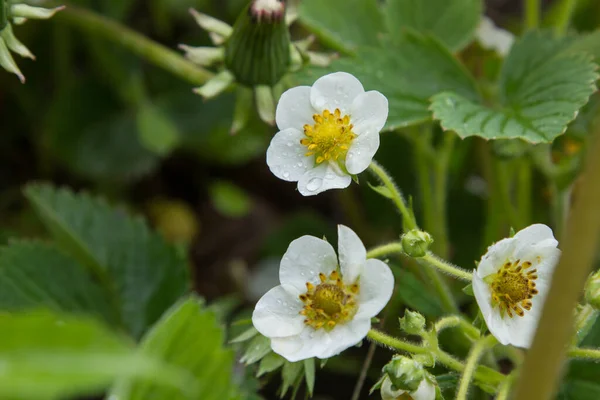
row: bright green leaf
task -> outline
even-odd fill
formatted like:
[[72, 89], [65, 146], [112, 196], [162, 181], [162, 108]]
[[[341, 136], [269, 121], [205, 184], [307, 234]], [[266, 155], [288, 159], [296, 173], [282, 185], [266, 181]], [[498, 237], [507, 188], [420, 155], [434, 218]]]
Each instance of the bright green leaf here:
[[339, 50], [349, 53], [353, 52], [357, 47], [366, 45], [373, 46], [378, 45], [378, 35], [383, 27], [383, 18], [377, 0], [304, 0], [300, 3], [299, 14], [300, 22], [319, 37], [323, 42]]
[[224, 181], [220, 181], [212, 184], [209, 188], [209, 192], [213, 205], [218, 212], [225, 216], [233, 218], [239, 218], [245, 216], [250, 212], [252, 205], [252, 201], [245, 191], [232, 183]]
[[136, 121], [138, 130], [139, 138], [142, 145], [149, 150], [159, 155], [164, 156], [169, 154], [180, 142], [180, 135], [177, 128], [164, 111], [149, 103], [144, 103], [138, 112]]
[[304, 365], [303, 361], [295, 362], [290, 362], [286, 361], [282, 369], [282, 376], [281, 397], [283, 398], [289, 389], [298, 385], [302, 377]]
[[259, 377], [265, 374], [273, 371], [281, 367], [285, 363], [285, 359], [281, 356], [273, 352], [269, 352], [260, 362], [259, 367], [256, 376]]
[[598, 76], [595, 72], [595, 66], [588, 56], [565, 50], [567, 42], [553, 38], [550, 34], [530, 33], [514, 46], [503, 67], [500, 88], [502, 107], [495, 109], [475, 102], [455, 93], [447, 92], [433, 96], [431, 108], [444, 129], [456, 131], [460, 137], [478, 136], [488, 139], [509, 139], [520, 138], [532, 143], [551, 142], [565, 131], [568, 123], [574, 119], [579, 109], [584, 105], [595, 90], [594, 83]]
[[389, 199], [393, 199], [393, 194], [388, 187], [387, 187], [383, 185], [373, 185], [367, 182], [368, 186], [374, 191], [382, 196], [387, 198]]
[[567, 48], [567, 51], [576, 52], [585, 52], [593, 56], [597, 64], [600, 64], [600, 29], [591, 33], [583, 34], [579, 36], [574, 38]]
[[99, 284], [94, 281], [91, 274], [85, 268], [53, 246], [39, 242], [23, 242], [13, 242], [10, 246], [0, 249], [0, 308], [10, 311], [46, 307], [59, 311], [82, 314], [94, 314], [104, 319], [110, 324], [119, 324], [118, 311], [109, 303], [107, 294]]
[[407, 32], [398, 38], [398, 43], [384, 50], [376, 48], [361, 48], [356, 58], [344, 57], [333, 62], [327, 69], [319, 68], [306, 69], [303, 73], [297, 75], [301, 83], [312, 85], [316, 79], [329, 72], [344, 71], [355, 75], [362, 83], [366, 90], [378, 90], [389, 99], [389, 116], [384, 129], [391, 130], [417, 124], [430, 119], [429, 98], [438, 93], [449, 90], [475, 101], [478, 97], [474, 81], [465, 68], [437, 40], [414, 33]]
[[410, 28], [425, 34], [430, 34], [436, 37], [450, 49], [458, 52], [472, 40], [482, 14], [482, 0], [388, 0], [384, 12], [389, 30], [392, 37], [401, 35], [404, 30]]
[[93, 272], [119, 308], [121, 319], [134, 337], [140, 337], [146, 329], [156, 321], [162, 314], [168, 308], [188, 290], [189, 285], [186, 261], [174, 246], [168, 244], [157, 234], [151, 231], [143, 219], [128, 215], [124, 210], [110, 207], [103, 201], [84, 193], [75, 194], [65, 189], [56, 189], [48, 185], [34, 185], [26, 186], [25, 194], [44, 223], [62, 248]]
[[[192, 296], [172, 306], [144, 337], [140, 345], [140, 353], [148, 357], [158, 359], [170, 366], [188, 371], [197, 380], [193, 398], [205, 400], [226, 400], [230, 398], [234, 388], [231, 381], [233, 369], [234, 355], [232, 351], [224, 347], [224, 334], [213, 313], [204, 308], [202, 301]], [[111, 394], [122, 400], [138, 400], [159, 399], [182, 400], [187, 398], [184, 394], [176, 390], [159, 386], [149, 381], [140, 382], [136, 381], [122, 380], [117, 383]]]
[[0, 377], [0, 397], [39, 400], [98, 394], [112, 383], [116, 378], [126, 376], [138, 379], [144, 377], [157, 383], [171, 385], [171, 387], [184, 387], [190, 383], [186, 374], [156, 362], [151, 358], [136, 355], [130, 342], [123, 337], [113, 333], [94, 320], [53, 314], [46, 312], [33, 312], [25, 314], [0, 314], [0, 363], [2, 370]]
[[230, 341], [230, 343], [237, 343], [244, 342], [251, 339], [256, 336], [258, 332], [254, 326], [252, 326], [242, 333]]

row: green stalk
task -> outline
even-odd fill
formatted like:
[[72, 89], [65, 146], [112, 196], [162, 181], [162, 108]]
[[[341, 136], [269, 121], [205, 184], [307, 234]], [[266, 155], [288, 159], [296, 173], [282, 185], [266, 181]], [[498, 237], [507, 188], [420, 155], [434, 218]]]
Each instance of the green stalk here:
[[0, 0], [0, 31], [1, 31], [5, 28], [8, 23], [8, 7], [7, 0]]
[[497, 340], [491, 335], [480, 339], [472, 348], [467, 358], [467, 360], [457, 391], [456, 400], [466, 400], [470, 383], [476, 369], [478, 362], [485, 351], [497, 343]]
[[403, 225], [407, 231], [418, 228], [418, 227], [413, 214], [409, 209], [402, 195], [396, 185], [383, 167], [382, 167], [374, 159], [369, 166], [371, 172], [378, 177], [381, 182], [388, 190], [392, 200], [396, 206], [403, 218]]
[[367, 337], [373, 341], [379, 344], [389, 348], [401, 351], [416, 354], [420, 354], [427, 353], [430, 351], [428, 349], [422, 346], [401, 340], [396, 338], [374, 329], [372, 329], [368, 332]]
[[568, 355], [570, 358], [585, 359], [595, 361], [600, 361], [600, 349], [584, 348], [573, 348], [568, 351]]
[[552, 281], [537, 329], [533, 344], [525, 359], [521, 375], [516, 387], [515, 400], [546, 400], [552, 398], [559, 382], [568, 343], [572, 340], [573, 330], [573, 311], [593, 263], [600, 237], [600, 180], [595, 178], [600, 167], [600, 130], [592, 139], [584, 173], [584, 177], [578, 198], [570, 214], [565, 235], [561, 238], [562, 256], [554, 273]]
[[165, 46], [155, 42], [140, 34], [116, 22], [90, 11], [69, 5], [64, 11], [58, 14], [55, 18], [70, 24], [87, 33], [107, 39], [127, 49], [146, 60], [195, 85], [202, 85], [214, 75], [210, 72], [188, 61], [181, 55]]
[[567, 32], [572, 16], [577, 4], [577, 0], [563, 0], [559, 7], [560, 7], [560, 12], [554, 28], [557, 34], [563, 35]]
[[456, 141], [457, 135], [452, 132], [445, 132], [442, 144], [436, 157], [433, 170], [434, 172], [434, 225], [436, 229], [430, 233], [434, 236], [433, 249], [442, 257], [448, 257], [448, 250], [449, 248], [447, 218], [448, 220], [447, 209], [448, 189], [447, 185], [448, 179], [448, 170], [453, 149]]
[[527, 30], [535, 29], [539, 27], [540, 20], [541, 4], [541, 0], [525, 0], [525, 25]]
[[388, 255], [395, 254], [404, 254], [403, 249], [401, 243], [395, 242], [379, 246], [372, 249], [367, 252], [367, 258], [380, 258]]
[[530, 162], [527, 158], [522, 158], [517, 161], [517, 208], [519, 216], [519, 221], [521, 224], [520, 228], [530, 225], [532, 205], [531, 203], [532, 193], [532, 170]]

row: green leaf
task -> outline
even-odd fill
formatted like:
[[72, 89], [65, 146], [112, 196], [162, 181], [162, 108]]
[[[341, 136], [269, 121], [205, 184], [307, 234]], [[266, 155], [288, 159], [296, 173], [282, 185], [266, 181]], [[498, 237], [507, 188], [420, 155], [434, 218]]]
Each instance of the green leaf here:
[[84, 193], [76, 194], [66, 189], [56, 189], [46, 184], [34, 184], [26, 187], [25, 194], [44, 223], [61, 247], [89, 269], [102, 284], [118, 307], [120, 312], [120, 318], [134, 337], [138, 337], [162, 315], [164, 311], [180, 298], [189, 288], [187, 265], [183, 255], [173, 246], [168, 244], [157, 234], [151, 231], [144, 220], [138, 217], [132, 217], [122, 210], [108, 206], [105, 202]]
[[469, 44], [480, 21], [482, 13], [482, 0], [388, 0], [384, 12], [389, 30], [392, 37], [401, 35], [405, 29], [413, 29], [422, 33], [433, 35], [453, 51], [458, 51]]
[[240, 361], [248, 365], [256, 362], [260, 360], [268, 354], [271, 350], [270, 339], [262, 335], [257, 335], [252, 339], [248, 345], [246, 350]]
[[557, 39], [547, 33], [530, 33], [514, 45], [503, 67], [500, 85], [500, 108], [494, 109], [472, 101], [459, 94], [450, 92], [439, 94], [433, 97], [431, 108], [434, 114], [434, 118], [439, 120], [445, 130], [454, 130], [461, 137], [478, 136], [488, 139], [509, 139], [520, 138], [531, 143], [551, 142], [565, 131], [568, 123], [574, 119], [578, 111], [586, 102], [595, 89], [594, 83], [598, 76], [595, 72], [595, 66], [588, 56], [566, 51], [567, 41]]
[[399, 276], [396, 280], [398, 287], [396, 292], [401, 301], [410, 308], [416, 310], [429, 317], [438, 317], [444, 314], [443, 308], [436, 297], [430, 295], [427, 287], [413, 274], [405, 270], [401, 270]]
[[438, 93], [448, 90], [458, 93], [469, 99], [476, 100], [478, 96], [474, 81], [467, 71], [442, 44], [432, 37], [426, 37], [410, 32], [405, 32], [394, 45], [385, 49], [373, 48], [360, 48], [356, 58], [343, 57], [333, 62], [327, 69], [319, 68], [306, 69], [296, 76], [302, 84], [312, 84], [317, 78], [330, 72], [343, 71], [353, 74], [360, 80], [366, 90], [378, 90], [389, 99], [389, 116], [384, 129], [389, 130], [417, 124], [430, 119], [429, 98]]
[[314, 357], [309, 359], [305, 359], [304, 362], [305, 381], [310, 396], [312, 397], [314, 391], [315, 379], [315, 361]]
[[167, 155], [180, 143], [180, 134], [176, 126], [162, 110], [155, 106], [149, 103], [144, 103], [139, 110], [136, 118], [140, 142], [145, 148], [161, 156]]
[[9, 246], [0, 249], [0, 309], [12, 311], [43, 307], [51, 308], [56, 311], [97, 315], [112, 324], [119, 324], [118, 311], [108, 301], [107, 294], [86, 269], [52, 245], [36, 242], [21, 241], [13, 243]]
[[187, 375], [158, 363], [150, 358], [136, 355], [130, 342], [123, 337], [113, 333], [96, 321], [86, 318], [78, 318], [46, 312], [33, 312], [24, 314], [0, 314], [0, 362], [2, 369], [0, 376], [0, 398], [36, 399], [53, 399], [98, 394], [107, 387], [118, 377], [147, 378], [157, 383], [170, 385], [174, 387], [184, 387], [189, 384]]
[[281, 356], [273, 352], [268, 353], [260, 362], [258, 370], [256, 376], [259, 377], [267, 373], [274, 371], [279, 368], [284, 364], [286, 360]]
[[466, 294], [470, 296], [474, 296], [474, 293], [473, 288], [471, 282], [464, 287], [463, 286], [462, 291]]
[[211, 197], [212, 203], [216, 210], [223, 215], [232, 218], [242, 218], [250, 212], [252, 205], [252, 200], [245, 191], [234, 184], [226, 181], [219, 181], [210, 185], [209, 189], [209, 193]]
[[[214, 314], [205, 309], [201, 300], [193, 295], [173, 306], [144, 337], [140, 345], [139, 352], [143, 355], [161, 360], [174, 368], [187, 370], [195, 379], [194, 395], [190, 398], [206, 400], [225, 400], [230, 398], [235, 388], [231, 381], [233, 369], [234, 355], [232, 351], [224, 347], [224, 335]], [[183, 395], [185, 394], [171, 388], [161, 387], [149, 381], [131, 381], [126, 379], [116, 383], [111, 394], [122, 400], [168, 399], [176, 400], [189, 398]]]
[[387, 198], [389, 199], [393, 199], [393, 195], [389, 188], [383, 185], [372, 185], [371, 183], [367, 182], [368, 186], [374, 191], [382, 196]]
[[107, 88], [89, 80], [76, 80], [60, 90], [53, 101], [48, 120], [45, 124], [48, 130], [47, 144], [58, 161], [80, 176], [96, 180], [124, 182], [146, 175], [157, 166], [160, 158], [142, 146], [139, 141], [134, 117], [130, 113], [122, 113], [118, 100], [109, 92]]
[[383, 30], [383, 18], [377, 0], [304, 0], [300, 3], [299, 12], [299, 21], [325, 43], [338, 50], [351, 53], [359, 46], [367, 45], [374, 46], [378, 44], [378, 34]]
[[596, 63], [600, 65], [600, 29], [588, 34], [583, 34], [573, 39], [567, 48], [567, 51], [576, 53], [579, 52], [584, 52], [589, 54], [594, 57]]

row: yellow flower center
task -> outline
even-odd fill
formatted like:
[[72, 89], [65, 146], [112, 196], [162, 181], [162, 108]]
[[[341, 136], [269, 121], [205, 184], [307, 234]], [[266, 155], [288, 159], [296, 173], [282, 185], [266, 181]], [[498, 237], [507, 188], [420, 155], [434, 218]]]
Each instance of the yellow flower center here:
[[357, 135], [352, 132], [353, 126], [350, 122], [350, 117], [347, 115], [342, 116], [338, 108], [332, 113], [328, 110], [323, 111], [322, 115], [318, 114], [313, 115], [314, 125], [304, 125], [304, 133], [306, 137], [301, 139], [300, 143], [308, 148], [307, 156], [315, 155], [317, 164], [331, 160], [336, 161], [341, 158], [343, 160], [346, 155], [352, 141]]
[[328, 331], [334, 328], [337, 324], [342, 324], [350, 320], [356, 314], [357, 308], [355, 297], [359, 291], [359, 286], [356, 284], [345, 286], [336, 270], [327, 276], [322, 273], [319, 275], [321, 283], [316, 286], [308, 282], [306, 284], [307, 292], [299, 296], [304, 305], [300, 313], [306, 317], [304, 323], [316, 329], [324, 328]]
[[529, 269], [532, 265], [530, 261], [521, 262], [521, 259], [514, 262], [507, 262], [501, 267], [497, 273], [490, 276], [485, 279], [490, 284], [492, 295], [492, 304], [499, 307], [502, 317], [506, 313], [509, 317], [513, 318], [513, 312], [520, 317], [524, 316], [524, 310], [530, 310], [532, 306], [531, 299], [538, 293], [535, 282], [537, 278], [536, 269]]

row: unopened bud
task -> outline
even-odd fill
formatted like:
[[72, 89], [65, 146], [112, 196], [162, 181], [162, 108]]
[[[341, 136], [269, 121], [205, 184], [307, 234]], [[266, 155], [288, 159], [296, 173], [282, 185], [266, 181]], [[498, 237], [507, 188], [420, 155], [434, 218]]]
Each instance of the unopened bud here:
[[406, 310], [403, 318], [400, 318], [400, 326], [402, 330], [409, 334], [415, 335], [419, 335], [424, 332], [425, 326], [426, 321], [424, 316], [417, 312], [409, 310]]
[[586, 284], [585, 291], [585, 300], [596, 309], [600, 311], [600, 270], [590, 276]]
[[429, 233], [415, 229], [403, 235], [401, 241], [403, 248], [404, 252], [410, 256], [416, 258], [425, 256], [430, 246], [433, 242], [433, 239]]
[[395, 355], [390, 362], [383, 367], [383, 371], [388, 377], [391, 383], [391, 389], [394, 391], [402, 390], [410, 392], [415, 391], [425, 376], [425, 373], [421, 364], [407, 357]]
[[238, 18], [234, 26], [232, 34], [226, 44], [225, 59], [226, 67], [235, 75], [237, 82], [250, 86], [264, 85], [273, 86], [281, 79], [288, 70], [291, 62], [290, 41], [289, 32], [284, 20], [285, 4], [279, 0], [253, 0]]
[[65, 6], [62, 6], [51, 9], [30, 6], [25, 4], [16, 4], [11, 6], [11, 16], [29, 19], [48, 19], [52, 17], [57, 12], [65, 8]]

